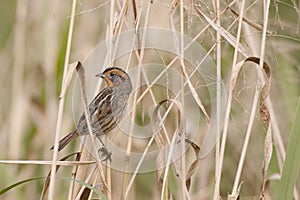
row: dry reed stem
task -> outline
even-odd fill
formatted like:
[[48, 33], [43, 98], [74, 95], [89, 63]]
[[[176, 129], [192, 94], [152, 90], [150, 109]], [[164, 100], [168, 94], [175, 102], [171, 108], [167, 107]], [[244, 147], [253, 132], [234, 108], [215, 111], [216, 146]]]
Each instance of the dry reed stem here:
[[[89, 171], [89, 166], [78, 166], [76, 170], [75, 168], [74, 171], [72, 175], [73, 176], [75, 180], [85, 180], [85, 178], [87, 175]], [[82, 185], [72, 181], [72, 182], [69, 188], [69, 194], [68, 199], [69, 199], [73, 200], [76, 195], [77, 197], [77, 195], [83, 186]], [[80, 161], [89, 161], [91, 158], [92, 157], [90, 153], [87, 149], [82, 146], [84, 146], [84, 142], [79, 143], [81, 144], [79, 150], [81, 150], [80, 153], [81, 151]], [[95, 162], [94, 165], [96, 164], [96, 161], [93, 162]]]
[[[125, 198], [126, 198], [132, 185], [135, 178], [137, 174], [139, 168], [142, 163], [143, 159], [144, 158], [141, 158], [137, 167], [136, 168], [135, 172], [132, 176], [131, 180], [130, 180], [126, 190], [125, 193]], [[154, 104], [156, 105], [157, 103], [156, 101], [151, 87], [149, 87], [149, 81], [146, 74], [144, 70], [142, 70], [143, 76], [146, 82], [149, 93], [150, 91], [151, 98]], [[129, 68], [133, 52], [132, 50], [129, 54], [129, 56], [126, 69], [128, 70]], [[139, 60], [139, 56], [140, 52], [138, 51], [134, 51], [136, 55], [136, 56]], [[119, 36], [121, 35], [117, 35], [116, 46], [118, 46]], [[133, 42], [132, 45], [131, 49], [134, 49], [135, 45], [135, 42]], [[136, 24], [136, 28], [138, 31], [138, 27], [139, 21], [134, 24]], [[139, 40], [139, 37], [134, 37], [133, 40], [135, 41], [137, 39]], [[166, 134], [165, 126], [163, 126], [164, 133]], [[139, 15], [138, 20], [141, 16], [141, 12], [139, 12]], [[147, 146], [144, 151], [144, 153], [147, 152]], [[140, 103], [138, 99], [136, 104]], [[135, 12], [135, 18], [137, 21], [136, 16], [137, 16]], [[139, 99], [142, 100], [141, 96], [140, 95]], [[151, 145], [152, 142], [151, 141], [149, 145]], [[132, 3], [135, 4], [134, 0]], [[123, 9], [125, 6], [123, 6], [122, 9], [123, 11]], [[124, 24], [122, 23], [120, 26], [121, 26]], [[146, 93], [144, 92], [143, 94], [145, 95]], [[131, 113], [132, 113], [132, 111], [128, 112]], [[121, 20], [118, 21], [118, 22], [119, 23]], [[128, 2], [129, 1], [125, 2], [128, 3]], [[125, 5], [127, 6], [129, 5]], [[119, 30], [121, 30], [120, 28]], [[138, 48], [137, 46], [136, 48]], [[134, 7], [135, 9], [135, 6]], [[126, 24], [126, 21], [125, 22]], [[117, 51], [117, 48], [116, 49]]]
[[111, 191], [111, 189], [108, 184], [105, 178], [104, 171], [102, 164], [98, 156], [98, 152], [96, 148], [95, 137], [93, 133], [91, 123], [90, 114], [87, 102], [86, 92], [85, 81], [84, 69], [80, 62], [79, 61], [76, 67], [76, 70], [78, 74], [80, 82], [81, 95], [83, 104], [84, 106], [84, 110], [85, 118], [87, 122], [87, 126], [89, 134], [92, 144], [92, 151], [94, 151], [94, 154], [97, 160], [96, 164], [97, 164], [102, 180], [107, 188], [108, 193], [112, 192]]
[[[76, 188], [76, 184], [75, 181], [71, 181], [69, 186], [68, 199], [69, 200], [75, 199], [73, 197], [74, 192]], [[74, 166], [73, 170], [72, 171], [72, 178], [75, 180], [81, 180], [83, 179], [77, 177], [79, 176], [78, 172], [82, 172], [83, 171], [78, 169], [80, 169], [80, 166]], [[80, 157], [81, 158], [77, 158], [81, 161], [84, 160], [86, 156], [86, 151], [84, 149], [84, 142], [81, 142], [79, 148], [78, 147], [78, 152], [81, 152]], [[88, 154], [88, 155], [90, 159], [90, 154]], [[87, 160], [89, 160], [88, 158]]]
[[[84, 178], [84, 182], [86, 183], [90, 182], [91, 178], [93, 180], [94, 178], [94, 183], [97, 179], [96, 177], [97, 173], [96, 173], [99, 169], [97, 171], [97, 167], [94, 167], [93, 171], [92, 169], [91, 171], [89, 175], [88, 175]], [[81, 197], [86, 187], [83, 184], [79, 191], [76, 195], [77, 196], [73, 199], [78, 200], [81, 198]], [[91, 196], [93, 192], [93, 191], [91, 189], [90, 194]]]
[[[272, 130], [274, 139], [274, 143], [275, 143], [278, 161], [279, 166], [280, 170], [282, 169], [285, 156], [285, 148], [283, 142], [283, 141], [278, 124], [279, 124], [277, 121], [277, 117], [276, 115], [271, 101], [270, 98], [267, 98], [266, 100], [266, 104], [268, 109], [270, 113], [271, 118]], [[259, 80], [260, 78], [263, 82], [264, 80], [264, 78], [262, 74], [260, 72], [259, 74]], [[254, 43], [254, 42], [249, 41], [248, 44], [250, 45]], [[250, 40], [252, 38], [250, 37], [246, 37], [246, 39]], [[249, 29], [246, 29], [244, 30], [249, 31]], [[248, 33], [247, 35], [251, 35], [251, 32], [250, 34]], [[252, 50], [255, 50], [255, 48], [252, 48]], [[256, 54], [255, 52], [254, 54]]]
[[[279, 166], [280, 171], [282, 169], [285, 156], [286, 153], [279, 127], [276, 115], [272, 104], [273, 104], [269, 97], [266, 100], [266, 104], [270, 114], [272, 129], [272, 133], [275, 145], [276, 148], [275, 148]], [[255, 41], [253, 41], [253, 37], [246, 37], [246, 40], [248, 40], [248, 44], [251, 48], [252, 51], [254, 51], [254, 54], [258, 55], [260, 53], [255, 52], [255, 51], [256, 48], [252, 45], [255, 44]], [[267, 26], [266, 21], [265, 21], [267, 17], [268, 16], [264, 17], [264, 21], [263, 34], [266, 34], [267, 30], [266, 31]], [[246, 35], [252, 35], [252, 33], [246, 25], [245, 27]], [[265, 79], [262, 73], [259, 73], [259, 78], [263, 83]], [[265, 39], [262, 40], [266, 40], [266, 38], [265, 36], [261, 36]], [[264, 10], [264, 15], [266, 15], [265, 12]], [[293, 196], [296, 197], [297, 195]]]
[[[110, 9], [110, 14], [109, 29], [109, 38], [112, 38], [113, 36], [114, 21], [115, 5], [115, 0], [111, 0]], [[113, 45], [113, 41], [111, 39], [111, 44], [110, 42], [108, 50], [108, 54], [107, 56], [109, 61], [113, 60], [112, 59], [112, 54], [113, 48], [112, 50]]]
[[165, 173], [164, 174], [162, 188], [161, 195], [161, 199], [168, 199], [167, 184], [168, 184], [167, 182], [169, 175], [169, 169], [171, 165], [172, 153], [173, 155], [176, 139], [176, 135], [179, 133], [175, 133], [173, 136], [172, 141], [171, 139], [170, 149], [168, 154], [167, 161], [165, 169]]
[[107, 161], [106, 164], [106, 175], [107, 191], [107, 195], [108, 199], [112, 199], [112, 184], [111, 180], [112, 182], [111, 177], [111, 166], [109, 161]]
[[140, 160], [139, 161], [133, 174], [132, 175], [132, 176], [129, 182], [124, 195], [125, 199], [127, 198], [130, 190], [134, 183], [134, 181], [142, 164], [142, 161], [143, 163], [145, 157], [148, 152], [149, 149], [155, 138], [155, 134], [156, 136], [155, 132], [150, 139], [146, 147], [145, 148]]
[[[263, 15], [264, 13], [263, 28], [262, 37], [261, 41], [260, 56], [260, 64], [259, 62], [260, 69], [263, 69], [265, 53], [267, 27], [268, 25], [269, 10], [270, 4], [270, 0], [268, 0], [264, 2], [264, 8]], [[268, 129], [265, 143], [265, 150], [267, 147], [267, 145], [271, 147], [267, 148], [270, 150], [271, 148], [271, 152], [267, 152], [266, 151], [264, 156], [265, 156], [263, 164], [263, 168], [262, 172], [263, 176], [263, 181], [262, 185], [261, 196], [264, 196], [265, 185], [266, 181], [267, 171], [270, 161], [271, 157], [270, 153], [272, 154], [272, 144], [270, 144], [270, 140], [268, 143], [267, 139], [270, 139], [272, 142], [271, 129], [271, 125], [269, 122], [271, 120], [268, 120]], [[267, 155], [270, 158], [266, 158]]]
[[[181, 146], [182, 150], [181, 161], [181, 184], [182, 200], [186, 200], [186, 197], [190, 200], [190, 196], [187, 190], [186, 189], [186, 183], [185, 185], [186, 177], [186, 170], [185, 166], [186, 162], [185, 151], [185, 132], [186, 134], [185, 128], [184, 128], [178, 127], [180, 128], [179, 130], [181, 134]], [[180, 30], [181, 34], [180, 41], [180, 45], [178, 51], [180, 52], [181, 58], [180, 56], [181, 67], [183, 70], [184, 74], [187, 79], [190, 88], [192, 84], [186, 71], [186, 67], [184, 61], [184, 1], [180, 0]], [[181, 106], [184, 106], [184, 90], [183, 77], [181, 77], [181, 91], [182, 96], [181, 101], [183, 105]], [[201, 109], [204, 113], [206, 117], [206, 120], [210, 120], [208, 115], [205, 111], [205, 109], [201, 101], [200, 102], [201, 104], [198, 103], [200, 99], [196, 99], [196, 100]], [[193, 90], [192, 91], [194, 98], [198, 96], [194, 87], [192, 86]], [[185, 119], [184, 122], [180, 118], [180, 126], [184, 126], [185, 127]], [[181, 110], [181, 116], [185, 114], [182, 107]], [[185, 130], [180, 130], [180, 129], [184, 129]]]
[[[147, 33], [147, 31], [146, 30], [143, 34], [139, 53], [138, 62], [138, 76], [136, 77], [137, 81], [137, 86], [139, 86], [140, 85], [142, 69], [141, 69], [143, 62], [144, 57], [145, 45]], [[132, 146], [133, 126], [134, 128], [133, 123], [131, 123], [128, 138], [126, 151], [126, 155], [125, 172], [127, 171], [129, 163], [127, 158], [131, 157], [130, 156]], [[124, 173], [123, 175], [122, 190], [122, 198], [126, 199], [127, 198], [126, 193], [128, 182], [128, 173]], [[150, 0], [147, 4], [147, 9], [145, 14], [145, 18], [144, 27], [148, 27], [149, 18], [151, 6]], [[131, 114], [132, 118], [132, 122], [133, 121], [136, 114], [137, 97], [138, 93], [136, 92], [134, 93], [133, 104], [133, 110]], [[141, 16], [141, 15], [142, 14], [138, 15], [136, 28], [136, 30], [139, 25], [139, 20]], [[142, 13], [142, 9], [140, 9], [140, 13]], [[142, 0], [141, 5], [143, 2]]]
[[[49, 189], [50, 181], [51, 171], [49, 171], [49, 172], [46, 179], [44, 183], [43, 189], [41, 193], [40, 198], [41, 200], [45, 199], [45, 197]], [[75, 155], [76, 155], [76, 161], [80, 160], [78, 158], [80, 157], [80, 153], [79, 152], [75, 152], [75, 153], [70, 154], [60, 159], [59, 161], [65, 161], [69, 158]], [[55, 173], [59, 170], [60, 166], [58, 164], [55, 170]]]
[[[164, 72], [159, 73], [157, 76], [147, 87], [144, 91], [139, 97], [137, 100], [137, 103], [139, 103], [144, 97], [152, 88], [164, 74]], [[185, 46], [184, 50], [187, 50], [196, 40], [197, 39], [208, 29], [209, 25], [207, 25], [194, 37], [192, 41]], [[165, 70], [167, 70], [172, 67], [172, 66], [176, 61], [178, 59], [178, 55], [177, 54], [165, 68]], [[199, 65], [205, 60], [206, 59], [202, 59]], [[180, 93], [181, 92], [177, 93], [180, 94]]]
[[[242, 54], [244, 57], [248, 57], [252, 55], [249, 53], [249, 49], [240, 43], [237, 42], [238, 38], [234, 36], [225, 29], [222, 27], [217, 25], [214, 21], [204, 14], [201, 10], [196, 7], [195, 6], [195, 11], [199, 18], [202, 17], [218, 32], [220, 33], [222, 37], [226, 39], [226, 41], [236, 49], [237, 49], [238, 53]], [[240, 19], [244, 16], [240, 14], [239, 19]], [[238, 44], [240, 46], [235, 46]]]
[[[127, 186], [125, 193], [125, 198], [127, 197], [132, 186], [140, 168], [145, 157], [148, 152], [148, 151], [154, 140], [156, 133], [155, 135], [155, 131], [154, 134], [153, 134], [145, 148], [140, 160], [139, 161], [133, 174]], [[167, 140], [168, 144], [170, 144], [170, 142], [165, 125], [163, 123], [162, 128], [164, 133]], [[156, 101], [152, 90], [150, 88], [149, 92], [151, 97], [151, 99], [155, 106], [156, 104], [157, 106], [157, 101]], [[144, 78], [148, 88], [149, 85], [150, 84], [146, 74], [145, 73], [144, 69], [142, 72], [143, 74], [143, 78]], [[158, 116], [161, 121], [163, 121], [159, 112], [158, 115]], [[167, 109], [166, 113], [170, 113], [169, 112]], [[173, 105], [172, 103], [168, 109]], [[166, 116], [166, 115], [167, 114], [163, 115]], [[171, 102], [173, 103], [173, 101]]]
[[[183, 29], [183, 11], [184, 2], [182, 2], [182, 7], [180, 5], [180, 9], [181, 11], [182, 8], [182, 12], [180, 11], [181, 14], [181, 26], [180, 24], [181, 34], [180, 44], [179, 46], [179, 42], [175, 32], [175, 26], [172, 15], [170, 18], [170, 28], [173, 32], [172, 33], [175, 46], [177, 51], [177, 55], [180, 55], [180, 57], [177, 56], [177, 59], [179, 59], [180, 63], [181, 70], [183, 74], [186, 79], [186, 81], [192, 94], [194, 99], [202, 111], [205, 116], [205, 118], [208, 125], [210, 122], [210, 118], [206, 111], [206, 110], [196, 91], [196, 90], [190, 80], [184, 63], [184, 49], [183, 45], [184, 39], [183, 41], [184, 36]], [[180, 49], [180, 47], [182, 44], [182, 49]]]
[[[217, 67], [216, 68], [217, 80], [217, 84], [216, 99], [217, 97], [216, 104], [217, 116], [216, 121], [217, 119], [216, 128], [216, 135], [220, 135], [221, 129], [221, 115], [220, 117], [221, 109], [221, 80], [222, 82], [221, 75], [221, 34], [218, 32], [220, 31], [216, 31], [217, 46], [216, 47], [216, 63]], [[220, 164], [219, 162], [220, 160], [220, 140], [218, 139], [216, 144], [215, 153], [215, 169], [218, 169]], [[215, 7], [216, 19], [217, 25], [221, 27], [220, 20], [220, 1], [218, 0], [214, 0], [216, 8]], [[215, 170], [215, 179], [216, 179], [218, 175], [217, 170]]]
[[[213, 46], [206, 54], [196, 67], [193, 72], [189, 75], [188, 74], [188, 79], [190, 79], [194, 74], [197, 70], [198, 66], [201, 66], [203, 62], [210, 54], [214, 48], [216, 46]], [[158, 125], [162, 126], [164, 121], [171, 110], [174, 104], [173, 100], [170, 105], [167, 109], [164, 115], [161, 120], [161, 123]], [[204, 31], [208, 28], [209, 25], [208, 25], [196, 36], [193, 39], [184, 49], [184, 50], [188, 49], [188, 48], [197, 38], [201, 36]], [[163, 74], [163, 72], [161, 72], [153, 82], [149, 85], [148, 86], [144, 93], [142, 94], [139, 99], [140, 99], [142, 95], [143, 97], [148, 88], [152, 88], [152, 87]], [[178, 58], [179, 59], [177, 55], [166, 67], [166, 70], [170, 68], [175, 62]], [[174, 99], [175, 100], [179, 99], [179, 95], [183, 95], [182, 91], [178, 91]], [[188, 83], [186, 80], [183, 84], [183, 86], [186, 86]], [[166, 137], [168, 141], [168, 143], [170, 143], [167, 134]]]
[[266, 135], [265, 139], [264, 150], [264, 159], [262, 169], [262, 179], [261, 193], [260, 198], [263, 199], [266, 195], [267, 194], [265, 190], [266, 190], [267, 186], [267, 174], [268, 170], [272, 155], [273, 151], [273, 145], [271, 127], [271, 123], [269, 123], [268, 126]]
[[[51, 167], [51, 171], [50, 182], [48, 197], [49, 200], [53, 200], [54, 199], [55, 187], [55, 174], [56, 164], [58, 157], [58, 143], [61, 133], [60, 135], [62, 125], [62, 121], [64, 106], [65, 96], [64, 92], [63, 94], [62, 92], [59, 101], [59, 103], [57, 121], [55, 133], [55, 137], [53, 153], [53, 157], [52, 159], [53, 163]], [[71, 16], [70, 20], [68, 36], [67, 43], [66, 53], [64, 65], [63, 76], [62, 83], [62, 87], [61, 91], [62, 91], [67, 87], [65, 83], [66, 75], [67, 77], [67, 72], [69, 61], [71, 48], [73, 31], [75, 15], [77, 1], [73, 0], [72, 7]]]
[[[229, 123], [229, 118], [231, 107], [232, 102], [233, 88], [231, 84], [230, 83], [229, 89], [229, 93], [228, 97], [226, 110], [225, 117], [223, 132], [221, 144], [220, 155], [219, 167], [217, 169], [216, 167], [217, 174], [215, 183], [213, 199], [216, 200], [219, 198], [220, 192], [220, 184], [222, 171], [225, 148]], [[237, 59], [239, 49], [241, 32], [243, 15], [244, 14], [245, 0], [242, 1], [241, 10], [241, 14], [239, 20], [237, 35], [236, 39], [234, 55], [232, 63], [232, 69], [233, 71], [236, 67]], [[233, 76], [233, 74], [230, 75]]]
[[[154, 98], [153, 93], [150, 87], [149, 86], [149, 82], [146, 75], [144, 71], [142, 71], [143, 74], [145, 79], [148, 86], [148, 87], [146, 88], [150, 88], [150, 91], [149, 89], [151, 96], [151, 97], [154, 103], [156, 104], [156, 102]], [[138, 168], [137, 166], [136, 171], [133, 175], [132, 179], [130, 181], [132, 184], [136, 174], [139, 167]], [[129, 189], [131, 186], [131, 185], [130, 183], [129, 186], [127, 187], [126, 194], [127, 194], [128, 194], [129, 190]], [[167, 66], [171, 66], [171, 64], [177, 59], [175, 58], [172, 63]], [[164, 132], [166, 133], [165, 127], [163, 125]], [[194, 38], [194, 40], [202, 33], [202, 31], [198, 36]], [[147, 152], [147, 148], [146, 146], [145, 152]], [[129, 64], [130, 59], [129, 59], [127, 67]], [[140, 96], [140, 98], [141, 100], [143, 96]], [[171, 106], [168, 109], [169, 111], [172, 106]], [[146, 92], [144, 92], [143, 94], [144, 96]], [[166, 116], [168, 112], [166, 112], [165, 116]], [[141, 159], [140, 162], [141, 165], [141, 161], [144, 159]], [[148, 145], [149, 145], [152, 143], [150, 142]], [[137, 51], [136, 54], [138, 54]], [[192, 75], [193, 74], [189, 75], [192, 76]], [[177, 93], [180, 94], [180, 93], [181, 92]], [[132, 55], [131, 53], [130, 56]], [[167, 138], [168, 140], [168, 135]], [[126, 196], [128, 196], [126, 195], [124, 195]], [[178, 98], [178, 95], [177, 96]]]
[[[0, 164], [13, 164], [36, 165], [53, 165], [53, 161], [37, 160], [0, 160]], [[88, 165], [93, 164], [96, 162], [94, 161], [56, 161], [57, 166], [71, 166]]]
[[[75, 183], [76, 182], [72, 181], [70, 183], [68, 195], [68, 200], [70, 200], [74, 199], [73, 194], [73, 192], [75, 187]], [[74, 166], [72, 172], [72, 179], [76, 180], [77, 170], [78, 172], [78, 166]], [[76, 159], [76, 160], [80, 160], [81, 156], [82, 155], [78, 155]], [[82, 145], [81, 146], [82, 148]]]
[[[268, 23], [269, 11], [270, 4], [270, 0], [266, 0], [268, 1], [264, 2], [264, 15], [263, 30], [261, 43], [260, 56], [260, 67], [262, 70], [263, 66], [265, 52], [266, 38], [266, 36]], [[280, 133], [279, 134], [279, 135], [276, 134], [277, 137], [276, 138], [277, 140], [280, 145], [279, 147], [282, 148], [281, 151], [282, 154], [281, 155], [283, 161], [286, 153], [285, 150], [282, 146], [282, 139]], [[295, 199], [299, 199], [299, 197], [298, 192], [296, 187], [295, 186], [294, 193], [294, 197]], [[263, 78], [262, 74], [260, 74], [261, 80], [263, 80]], [[299, 14], [298, 11], [297, 14]], [[282, 171], [282, 166], [281, 169]], [[272, 120], [272, 117], [271, 118]]]
[[[244, 141], [242, 150], [238, 166], [237, 170], [233, 187], [230, 197], [234, 198], [235, 199], [237, 198], [239, 194], [237, 192], [238, 187], [240, 183], [240, 178], [243, 167], [244, 162], [247, 150], [250, 137], [253, 126], [254, 121], [257, 107], [258, 101], [260, 96], [261, 84], [259, 80], [256, 83], [255, 94], [253, 100], [251, 111], [247, 128]], [[233, 76], [237, 76], [238, 78], [238, 75], [234, 73]]]
[[[173, 99], [167, 99], [160, 102], [155, 108], [153, 112], [153, 118], [154, 122], [153, 125], [153, 129], [154, 135], [151, 137], [155, 137], [155, 141], [157, 142], [158, 147], [162, 150], [165, 146], [164, 140], [159, 133], [159, 128], [160, 126], [158, 122], [158, 111], [160, 106], [164, 103], [169, 101], [173, 102], [176, 106], [178, 110], [178, 117], [177, 128], [174, 134], [173, 133], [172, 141], [170, 145], [170, 149], [168, 154], [167, 161], [166, 165], [161, 165], [164, 161], [164, 157], [163, 159], [159, 166], [157, 164], [157, 169], [156, 173], [159, 180], [158, 182], [161, 182], [161, 178], [163, 171], [163, 169], [159, 169], [162, 167], [164, 168], [164, 177], [162, 181], [162, 184], [160, 189], [161, 193], [161, 199], [164, 199], [164, 197], [169, 198], [170, 193], [168, 189], [168, 183], [167, 181], [169, 172], [169, 168], [171, 165], [172, 155], [176, 152], [175, 145], [176, 140], [180, 137], [181, 139], [182, 149], [177, 149], [178, 151], [182, 150], [181, 152], [183, 157], [185, 153], [185, 143], [187, 140], [185, 139], [186, 133], [185, 125], [186, 121], [183, 105], [181, 102]], [[190, 180], [192, 175], [199, 160], [198, 156], [200, 148], [195, 148], [199, 150], [194, 149], [197, 157], [195, 162], [190, 166], [187, 176], [185, 170], [185, 164], [187, 164], [180, 159], [173, 162], [172, 165], [175, 171], [177, 177], [179, 177], [180, 181], [184, 186], [181, 190], [182, 198], [186, 198], [191, 199], [188, 190], [190, 186]], [[165, 156], [159, 153], [157, 159]], [[188, 141], [194, 148], [195, 143]], [[188, 179], [185, 178], [188, 176]]]

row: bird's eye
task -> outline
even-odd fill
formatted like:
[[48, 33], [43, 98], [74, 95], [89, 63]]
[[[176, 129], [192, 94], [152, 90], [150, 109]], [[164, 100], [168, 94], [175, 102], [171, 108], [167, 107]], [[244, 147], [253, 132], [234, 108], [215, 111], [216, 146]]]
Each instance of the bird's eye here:
[[114, 76], [117, 75], [113, 72], [112, 71], [110, 75], [112, 76]]

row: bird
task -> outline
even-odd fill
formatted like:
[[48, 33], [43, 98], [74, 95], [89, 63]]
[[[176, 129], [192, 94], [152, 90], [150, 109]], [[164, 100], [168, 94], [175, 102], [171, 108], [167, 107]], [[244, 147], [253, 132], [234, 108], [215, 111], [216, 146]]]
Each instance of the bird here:
[[[105, 69], [102, 73], [97, 74], [96, 77], [103, 78], [107, 86], [96, 95], [89, 105], [90, 120], [91, 124], [92, 132], [99, 140], [103, 146], [98, 152], [101, 151], [107, 155], [107, 159], [111, 160], [111, 153], [107, 151], [100, 137], [108, 133], [118, 125], [124, 114], [125, 109], [131, 92], [132, 92], [132, 85], [130, 77], [124, 70], [118, 67], [110, 67]], [[87, 121], [83, 112], [78, 122], [77, 127], [67, 135], [60, 140], [59, 143], [58, 151], [60, 151], [68, 144], [73, 140], [81, 136], [89, 134], [87, 125]], [[54, 146], [50, 149], [53, 150]]]

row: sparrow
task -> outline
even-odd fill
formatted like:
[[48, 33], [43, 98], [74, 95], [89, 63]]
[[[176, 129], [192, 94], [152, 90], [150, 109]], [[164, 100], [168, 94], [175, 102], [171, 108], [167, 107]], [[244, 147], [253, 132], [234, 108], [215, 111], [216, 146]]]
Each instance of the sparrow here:
[[[106, 159], [112, 160], [110, 159], [111, 153], [107, 151], [100, 137], [108, 133], [118, 125], [123, 116], [132, 88], [131, 80], [129, 76], [125, 71], [120, 68], [116, 67], [110, 67], [105, 69], [102, 73], [97, 74], [96, 77], [103, 78], [107, 86], [101, 91], [96, 95], [89, 105], [90, 118], [92, 130], [92, 132], [99, 140], [102, 144], [104, 146], [98, 150], [108, 155]], [[87, 121], [84, 112], [80, 118], [77, 125], [76, 129], [71, 132], [59, 141], [58, 151], [60, 151], [68, 144], [77, 137], [87, 135], [89, 134], [87, 125]], [[54, 148], [52, 146], [51, 150]]]

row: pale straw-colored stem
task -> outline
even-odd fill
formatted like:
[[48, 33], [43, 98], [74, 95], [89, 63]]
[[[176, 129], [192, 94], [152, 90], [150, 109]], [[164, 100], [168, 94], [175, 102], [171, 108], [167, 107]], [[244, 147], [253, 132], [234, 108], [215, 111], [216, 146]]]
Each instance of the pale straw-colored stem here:
[[[225, 152], [225, 148], [227, 137], [229, 123], [229, 119], [231, 107], [233, 91], [233, 89], [230, 84], [228, 99], [225, 116], [224, 126], [221, 144], [220, 155], [220, 159], [218, 168], [217, 169], [216, 168], [217, 174], [215, 182], [214, 193], [213, 198], [214, 200], [218, 200], [219, 198], [220, 183], [223, 165], [224, 154]], [[235, 65], [236, 67], [238, 53], [240, 40], [243, 17], [245, 4], [245, 0], [242, 1], [240, 16], [239, 15], [239, 20], [238, 29], [235, 46], [234, 57], [232, 63], [232, 70], [235, 69]]]
[[[55, 178], [56, 168], [57, 164], [56, 164], [58, 157], [58, 143], [59, 141], [62, 124], [62, 120], [64, 107], [65, 97], [65, 93], [64, 93], [60, 95], [59, 104], [55, 134], [55, 138], [53, 154], [52, 161], [53, 163], [51, 167], [51, 172], [49, 189], [48, 198], [49, 200], [53, 200], [54, 199], [55, 187]], [[68, 36], [66, 52], [64, 65], [63, 78], [62, 82], [63, 82], [61, 91], [65, 91], [63, 88], [66, 87], [65, 80], [66, 77], [70, 54], [71, 48], [73, 31], [75, 15], [77, 1], [73, 0], [72, 7], [71, 16], [70, 20]]]
[[[217, 116], [216, 121], [217, 119], [216, 126], [216, 135], [220, 135], [221, 127], [221, 115], [220, 117], [221, 111], [221, 64], [221, 36], [219, 32], [220, 31], [216, 31], [216, 37], [217, 39], [216, 44], [217, 42], [216, 51], [216, 61], [217, 69], [216, 67], [217, 83], [216, 82], [217, 86], [216, 96], [217, 100], [216, 101], [216, 110]], [[219, 168], [220, 162], [219, 164], [220, 158], [220, 140], [217, 140], [215, 151], [215, 169], [217, 169]], [[219, 0], [215, 0], [215, 4], [216, 8], [215, 10], [216, 14], [216, 21], [219, 26], [220, 26], [220, 2]], [[217, 177], [219, 172], [216, 170], [215, 171], [215, 180]]]

